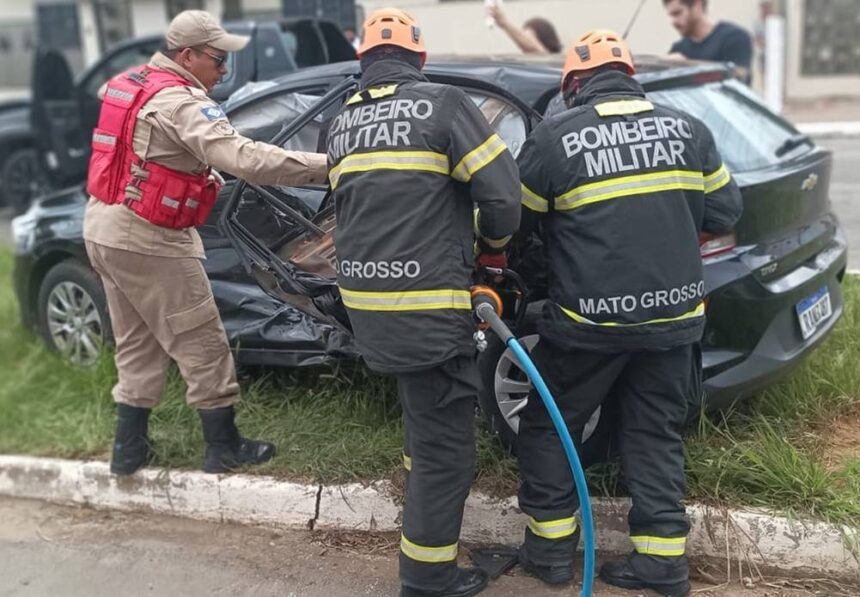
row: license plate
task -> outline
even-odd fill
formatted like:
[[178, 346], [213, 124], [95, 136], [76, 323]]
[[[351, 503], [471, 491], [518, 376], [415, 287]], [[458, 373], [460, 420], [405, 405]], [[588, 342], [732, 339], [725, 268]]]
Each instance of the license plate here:
[[796, 306], [797, 313], [802, 335], [804, 340], [810, 337], [820, 326], [824, 322], [832, 315], [832, 307], [829, 292], [827, 287], [823, 287], [812, 295], [799, 302]]

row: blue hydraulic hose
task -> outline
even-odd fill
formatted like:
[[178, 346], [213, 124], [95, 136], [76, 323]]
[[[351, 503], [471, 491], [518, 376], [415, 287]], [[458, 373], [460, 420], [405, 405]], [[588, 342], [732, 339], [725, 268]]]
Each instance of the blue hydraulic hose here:
[[515, 355], [540, 396], [559, 436], [570, 466], [580, 504], [580, 522], [582, 531], [584, 559], [581, 597], [592, 597], [595, 563], [594, 527], [591, 506], [583, 467], [575, 448], [571, 435], [554, 399], [542, 377], [527, 352], [495, 312], [491, 305], [484, 303], [476, 306], [476, 312], [480, 319], [488, 323]]

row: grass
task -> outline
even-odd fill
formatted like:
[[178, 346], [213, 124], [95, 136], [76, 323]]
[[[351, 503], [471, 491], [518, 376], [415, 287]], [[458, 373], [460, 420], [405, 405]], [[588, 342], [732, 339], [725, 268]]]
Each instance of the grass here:
[[[770, 507], [838, 522], [860, 521], [860, 461], [850, 460], [840, 469], [823, 465], [828, 425], [860, 401], [860, 282], [852, 277], [845, 282], [846, 310], [842, 321], [826, 343], [791, 378], [731, 411], [703, 419], [687, 438], [690, 497], [718, 503]], [[270, 464], [255, 470], [265, 474], [325, 482], [339, 482], [399, 476], [401, 436], [400, 413], [392, 381], [354, 366], [335, 369], [245, 371], [241, 377], [243, 396], [237, 421], [245, 434], [277, 442], [279, 454]], [[0, 294], [0, 453], [21, 453], [50, 456], [107, 458], [113, 430], [114, 407], [109, 393], [117, 375], [110, 357], [88, 370], [73, 368], [43, 348], [39, 339], [21, 326], [10, 284], [1, 283]], [[169, 381], [164, 402], [154, 411], [151, 428], [156, 447], [156, 464], [179, 468], [197, 468], [202, 458], [202, 439], [195, 413], [183, 404], [184, 383], [174, 372]], [[516, 489], [516, 463], [497, 448], [493, 437], [479, 433], [478, 486], [510, 493]], [[624, 492], [614, 463], [589, 472], [594, 493], [608, 495]], [[8, 251], [0, 251], [0, 281], [10, 280], [12, 259]]]

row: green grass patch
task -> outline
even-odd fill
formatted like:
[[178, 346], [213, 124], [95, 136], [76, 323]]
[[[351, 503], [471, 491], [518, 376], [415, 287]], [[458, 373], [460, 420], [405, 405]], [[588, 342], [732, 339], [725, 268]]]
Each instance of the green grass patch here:
[[[713, 502], [771, 507], [840, 522], [860, 521], [860, 461], [849, 461], [838, 470], [824, 466], [828, 425], [860, 402], [860, 281], [851, 277], [845, 282], [846, 314], [829, 339], [791, 378], [727, 413], [706, 417], [687, 437], [689, 496]], [[335, 369], [243, 371], [240, 379], [244, 395], [237, 420], [244, 434], [277, 442], [278, 457], [255, 472], [313, 481], [336, 482], [399, 477], [402, 434], [400, 416], [393, 381], [355, 366]], [[21, 326], [10, 283], [12, 258], [8, 250], [0, 250], [0, 437], [0, 453], [22, 453], [48, 456], [108, 458], [114, 423], [114, 407], [110, 394], [117, 373], [109, 356], [92, 369], [77, 369], [45, 349], [38, 337]], [[184, 404], [184, 384], [175, 371], [170, 377], [164, 401], [152, 414], [151, 434], [156, 446], [156, 465], [195, 469], [202, 460], [202, 438], [196, 414]], [[495, 492], [512, 493], [517, 487], [516, 461], [502, 454], [491, 437], [481, 431], [478, 441], [478, 485]], [[594, 493], [606, 495], [624, 493], [616, 464], [607, 464], [589, 473]]]

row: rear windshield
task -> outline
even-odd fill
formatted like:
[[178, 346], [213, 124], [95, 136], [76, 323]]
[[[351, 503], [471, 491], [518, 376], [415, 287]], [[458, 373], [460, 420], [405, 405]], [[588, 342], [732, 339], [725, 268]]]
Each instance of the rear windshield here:
[[783, 160], [787, 160], [811, 150], [811, 145], [802, 144], [781, 156], [776, 155], [778, 149], [789, 139], [799, 133], [774, 116], [746, 86], [736, 81], [729, 81], [701, 86], [679, 88], [649, 93], [648, 97], [655, 102], [684, 111], [702, 120], [712, 132], [723, 160], [732, 172], [742, 172], [764, 168]]

